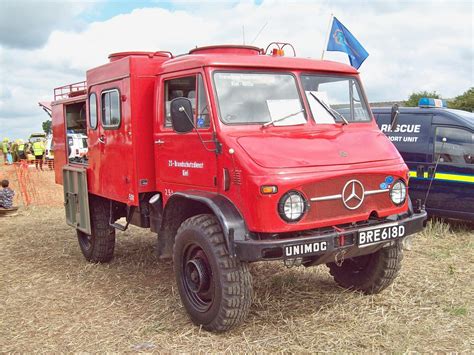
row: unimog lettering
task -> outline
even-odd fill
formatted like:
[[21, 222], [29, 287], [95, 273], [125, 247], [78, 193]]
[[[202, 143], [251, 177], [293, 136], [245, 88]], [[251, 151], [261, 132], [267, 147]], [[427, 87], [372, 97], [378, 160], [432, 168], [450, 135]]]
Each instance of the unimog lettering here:
[[303, 244], [290, 246], [285, 247], [285, 254], [287, 257], [303, 255], [304, 254], [309, 254], [316, 253], [322, 251], [326, 251], [327, 249], [327, 243], [328, 242], [325, 241], [321, 242], [316, 242], [307, 244]]

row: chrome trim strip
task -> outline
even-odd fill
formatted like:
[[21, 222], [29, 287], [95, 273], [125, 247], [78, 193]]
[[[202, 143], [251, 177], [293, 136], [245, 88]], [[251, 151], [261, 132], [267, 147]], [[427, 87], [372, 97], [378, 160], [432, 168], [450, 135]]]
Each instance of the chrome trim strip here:
[[332, 195], [319, 197], [316, 197], [309, 199], [313, 202], [320, 201], [333, 200], [342, 198], [342, 195], [340, 194], [336, 195]]
[[[314, 202], [332, 200], [341, 199], [343, 195], [339, 194], [337, 195], [331, 195], [319, 197], [314, 197], [309, 200], [312, 202]], [[389, 189], [382, 189], [378, 190], [372, 190], [366, 191], [364, 192], [364, 196], [369, 195], [378, 194], [382, 193], [389, 192]]]
[[382, 193], [387, 192], [389, 192], [389, 189], [381, 189], [379, 190], [373, 190], [365, 191], [364, 195], [370, 195]]

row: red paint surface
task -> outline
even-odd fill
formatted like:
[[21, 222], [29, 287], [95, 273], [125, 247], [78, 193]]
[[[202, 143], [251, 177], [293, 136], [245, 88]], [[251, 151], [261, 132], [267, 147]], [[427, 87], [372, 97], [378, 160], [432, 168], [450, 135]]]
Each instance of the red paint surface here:
[[[297, 77], [303, 72], [328, 72], [358, 77], [357, 71], [352, 67], [339, 63], [298, 58], [259, 55], [255, 50], [226, 48], [199, 49], [193, 54], [172, 58], [142, 54], [127, 56], [115, 55], [112, 62], [88, 71], [87, 76], [88, 93], [96, 92], [99, 99], [99, 129], [88, 130], [89, 148], [88, 180], [90, 192], [121, 202], [137, 205], [139, 192], [161, 192], [165, 203], [173, 192], [188, 190], [202, 190], [218, 192], [229, 198], [241, 212], [250, 230], [258, 232], [283, 232], [314, 228], [364, 220], [373, 212], [382, 217], [407, 211], [407, 204], [399, 207], [392, 204], [387, 194], [367, 196], [363, 206], [353, 211], [346, 210], [340, 200], [311, 203], [308, 213], [297, 223], [286, 223], [277, 214], [277, 204], [280, 197], [289, 190], [294, 189], [302, 192], [308, 198], [341, 193], [344, 185], [349, 179], [358, 178], [367, 189], [374, 189], [389, 175], [407, 180], [407, 168], [394, 146], [379, 130], [375, 122], [325, 125], [317, 125], [310, 116], [306, 125], [262, 128], [258, 125], [238, 126], [226, 126], [219, 120], [212, 84], [212, 71], [217, 70], [247, 70], [292, 72]], [[205, 151], [196, 133], [178, 134], [164, 126], [164, 92], [163, 81], [168, 78], [200, 73], [203, 75], [208, 93], [212, 126], [200, 132], [204, 140], [211, 140], [214, 133], [222, 146], [222, 154]], [[119, 88], [122, 96], [122, 123], [117, 131], [104, 130], [100, 125], [100, 92], [111, 88]], [[60, 110], [61, 102], [53, 106], [53, 128], [57, 150], [64, 149], [65, 129]], [[223, 189], [223, 168], [227, 168], [231, 176], [240, 175], [240, 181], [233, 179], [228, 192]], [[203, 168], [189, 169], [178, 168], [170, 161], [203, 163]], [[61, 181], [61, 169], [66, 157], [55, 150], [57, 181]], [[263, 185], [278, 185], [278, 194], [262, 195], [259, 187]], [[98, 141], [100, 135], [104, 135], [105, 145]], [[207, 148], [214, 149], [214, 143], [207, 143]], [[308, 103], [304, 101], [306, 112], [310, 112]], [[231, 147], [235, 154], [228, 153]]]

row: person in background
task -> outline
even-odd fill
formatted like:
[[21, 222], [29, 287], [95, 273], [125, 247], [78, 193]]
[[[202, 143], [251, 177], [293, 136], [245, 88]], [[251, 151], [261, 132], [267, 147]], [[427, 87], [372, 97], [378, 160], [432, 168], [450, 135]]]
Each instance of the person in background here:
[[23, 160], [26, 159], [26, 145], [22, 139], [21, 138], [18, 142], [18, 154], [19, 160]]
[[7, 161], [7, 156], [9, 152], [9, 140], [8, 138], [4, 138], [1, 146], [4, 157], [4, 164], [7, 164], [8, 160]]
[[15, 193], [9, 186], [9, 181], [7, 180], [3, 180], [2, 179], [1, 184], [2, 189], [0, 191], [0, 208], [8, 209], [12, 208], [13, 204], [13, 198], [15, 194]]
[[12, 141], [11, 144], [10, 148], [10, 152], [12, 156], [13, 163], [17, 162], [19, 161], [18, 154], [18, 140], [14, 141]]
[[32, 149], [35, 157], [35, 165], [37, 170], [38, 168], [38, 163], [39, 165], [41, 170], [43, 170], [43, 159], [45, 151], [45, 147], [44, 143], [41, 139], [37, 139], [32, 145]]

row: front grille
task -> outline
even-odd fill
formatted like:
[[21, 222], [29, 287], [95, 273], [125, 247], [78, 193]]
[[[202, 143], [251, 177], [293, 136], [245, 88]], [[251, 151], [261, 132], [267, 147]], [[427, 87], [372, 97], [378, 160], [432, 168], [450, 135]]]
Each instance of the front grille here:
[[[311, 183], [303, 186], [302, 188], [310, 204], [310, 208], [306, 217], [306, 221], [346, 217], [352, 214], [369, 214], [373, 212], [379, 212], [394, 207], [389, 195], [388, 191], [364, 196], [364, 200], [360, 206], [354, 209], [346, 208], [341, 197], [334, 197], [338, 195], [342, 195], [344, 186], [351, 180], [358, 180], [363, 186], [365, 191], [374, 191], [381, 190], [381, 185], [385, 180], [388, 175], [382, 174], [355, 174], [353, 175], [345, 175]], [[319, 199], [318, 201], [311, 201], [311, 197]], [[325, 201], [324, 197], [331, 197]]]

